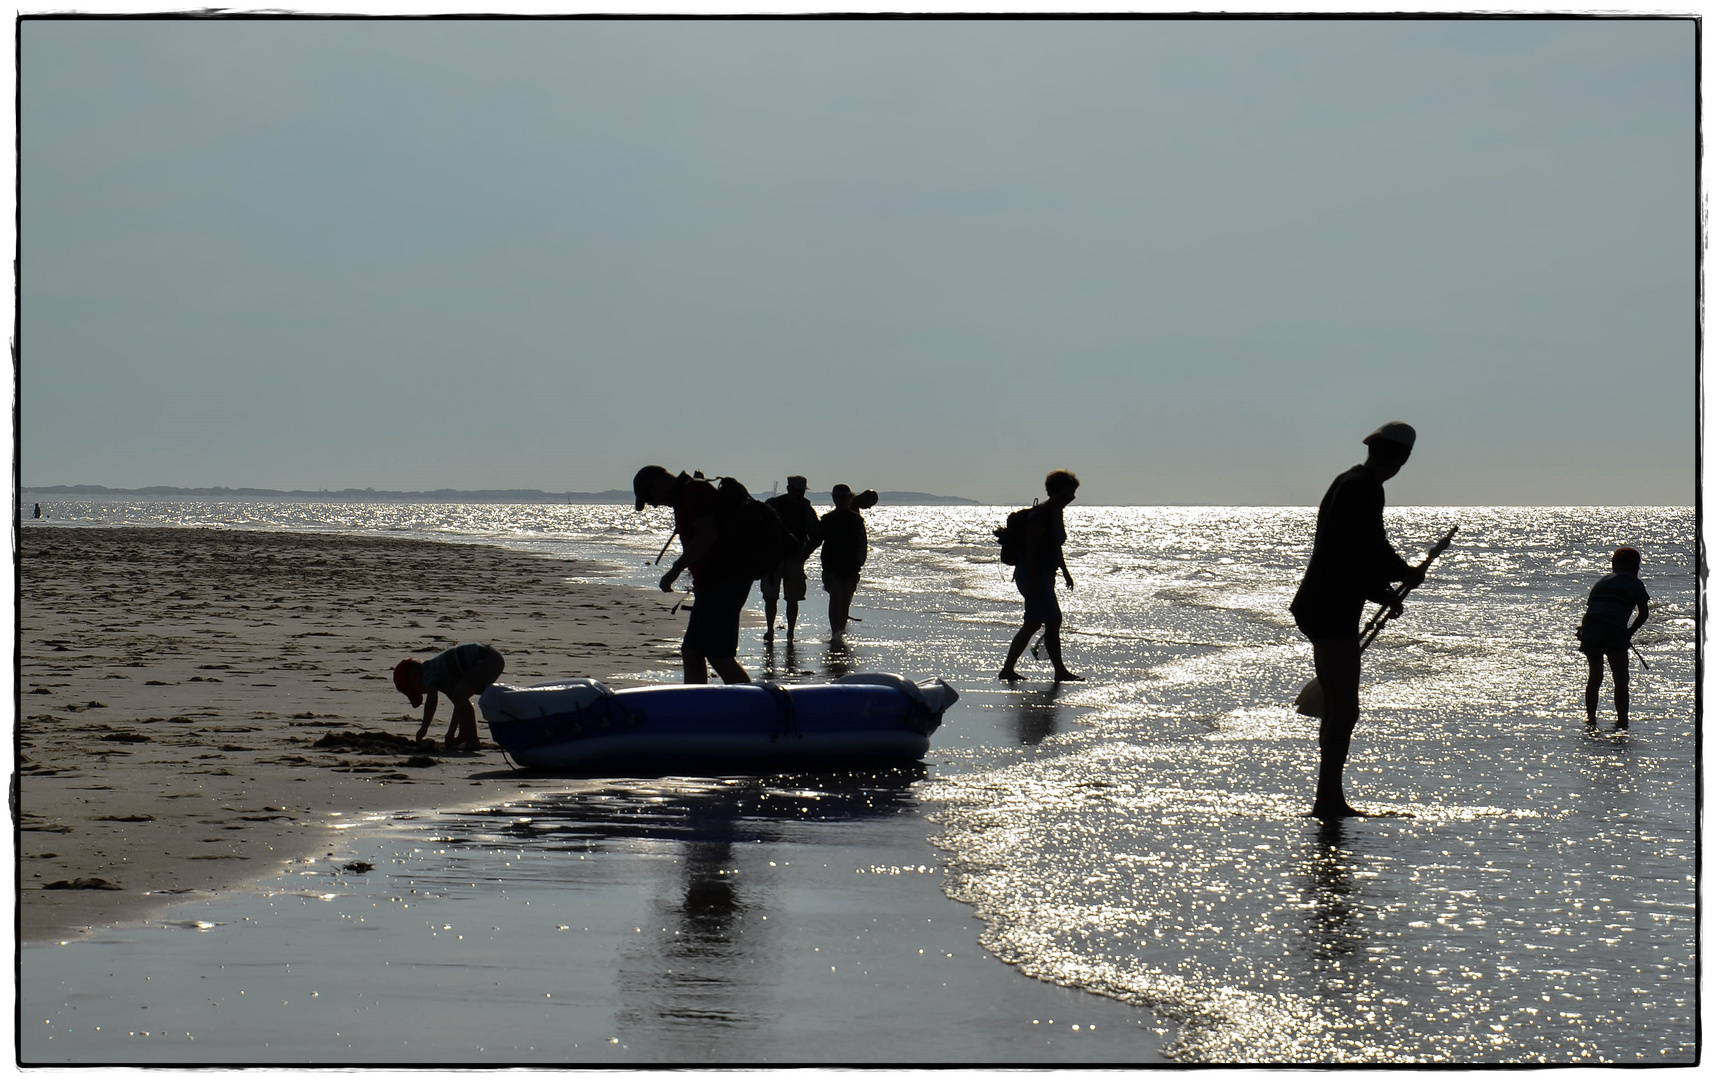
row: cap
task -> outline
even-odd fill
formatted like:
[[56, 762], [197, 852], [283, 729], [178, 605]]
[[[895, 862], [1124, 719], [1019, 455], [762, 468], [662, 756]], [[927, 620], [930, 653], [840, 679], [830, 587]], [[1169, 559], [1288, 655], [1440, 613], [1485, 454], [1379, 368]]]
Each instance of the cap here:
[[1635, 571], [1641, 564], [1641, 554], [1637, 549], [1630, 546], [1621, 546], [1615, 550], [1610, 561], [1614, 567], [1631, 566]]
[[423, 700], [423, 694], [407, 687], [405, 683], [406, 674], [413, 666], [421, 663], [415, 657], [409, 657], [399, 661], [394, 670], [393, 677], [396, 688], [409, 699], [412, 706], [417, 707], [421, 705]]
[[665, 467], [658, 465], [645, 465], [634, 475], [635, 511], [642, 511], [646, 504], [648, 493], [658, 478], [672, 476]]
[[851, 496], [852, 490], [847, 484], [835, 484], [831, 491], [831, 496], [837, 498], [844, 496]]
[[1410, 450], [1414, 447], [1416, 435], [1413, 427], [1401, 421], [1392, 421], [1382, 425], [1363, 439], [1363, 443], [1368, 446], [1379, 440], [1391, 442]]
[[806, 490], [808, 485], [807, 479], [801, 475], [792, 475], [787, 478], [787, 488], [789, 492], [802, 492]]

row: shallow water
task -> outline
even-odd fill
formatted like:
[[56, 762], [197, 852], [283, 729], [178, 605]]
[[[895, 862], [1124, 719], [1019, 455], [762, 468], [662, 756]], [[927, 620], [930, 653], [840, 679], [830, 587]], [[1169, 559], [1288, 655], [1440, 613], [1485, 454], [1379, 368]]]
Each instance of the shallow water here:
[[[523, 850], [546, 859], [543, 892], [560, 898], [581, 891], [568, 857], [585, 827], [602, 889], [685, 938], [734, 865], [756, 882], [766, 862], [769, 885], [750, 892], [722, 947], [698, 952], [698, 977], [664, 976], [682, 958], [661, 938], [629, 977], [623, 933], [593, 949], [617, 970], [585, 1004], [639, 1020], [624, 1038], [650, 1060], [788, 1060], [946, 1060], [965, 1046], [933, 1019], [953, 1001], [917, 979], [910, 954], [867, 989], [805, 980], [805, 908], [852, 936], [904, 937], [907, 910], [941, 922], [937, 946], [969, 966], [969, 996], [1006, 998], [1022, 980], [995, 977], [996, 957], [1041, 981], [1094, 992], [1063, 999], [1114, 1012], [1060, 1020], [1056, 1050], [1015, 1031], [1047, 1028], [998, 1005], [996, 1060], [1077, 1060], [1070, 1023], [1094, 1060], [1151, 1060], [1157, 1039], [1180, 1061], [1690, 1062], [1695, 1046], [1695, 782], [1693, 514], [1689, 509], [1409, 508], [1389, 511], [1390, 536], [1410, 560], [1452, 523], [1462, 527], [1453, 547], [1366, 658], [1363, 717], [1347, 778], [1356, 804], [1388, 813], [1325, 828], [1306, 818], [1316, 731], [1287, 705], [1310, 672], [1309, 651], [1284, 611], [1306, 557], [1314, 510], [1259, 508], [1069, 508], [1068, 662], [1091, 681], [1052, 687], [1044, 661], [1025, 661], [1037, 679], [1009, 690], [992, 679], [1020, 610], [988, 534], [1004, 511], [978, 507], [879, 507], [869, 513], [872, 553], [846, 652], [807, 632], [791, 652], [746, 631], [740, 658], [754, 673], [792, 680], [867, 669], [947, 677], [964, 695], [937, 736], [923, 776], [852, 799], [840, 779], [662, 791], [638, 781], [612, 786], [614, 804], [727, 829], [733, 840], [633, 834], [565, 781], [488, 814], [371, 824], [352, 843], [391, 858], [412, 838], [406, 879], [437, 882], [447, 905], [461, 883], [501, 882]], [[490, 542], [605, 561], [617, 578], [648, 584], [666, 524], [623, 507], [55, 503], [53, 524], [124, 521], [369, 531]], [[1585, 594], [1618, 542], [1642, 548], [1653, 616], [1637, 640], [1652, 669], [1635, 666], [1632, 728], [1582, 718], [1583, 660], [1571, 646]], [[120, 944], [25, 950], [25, 1049], [46, 1048], [34, 1031], [67, 1022], [91, 956], [147, 956], [148, 927]], [[450, 961], [442, 1007], [490, 1012], [471, 979], [487, 965], [548, 972], [533, 934], [489, 933], [480, 962]], [[858, 1022], [852, 1045], [792, 1025], [845, 1003], [878, 1023], [922, 995], [934, 1004], [879, 1056]], [[404, 904], [374, 898], [365, 945], [318, 961], [368, 970], [411, 961]], [[269, 913], [307, 941], [347, 923], [331, 901], [280, 907]], [[557, 823], [511, 846], [483, 840], [507, 814]], [[912, 871], [865, 882], [863, 911], [839, 908], [864, 862]], [[795, 996], [785, 1001], [753, 974], [784, 954]], [[516, 880], [469, 889], [465, 910], [527, 888]], [[394, 1045], [358, 1021], [354, 1055]], [[215, 934], [164, 928], [179, 955]], [[334, 876], [343, 889], [379, 889], [379, 874]], [[538, 1027], [522, 1020], [505, 1045], [520, 1054]], [[820, 594], [812, 590], [804, 625], [825, 631]], [[450, 1043], [450, 1031], [427, 1024], [416, 1039]], [[608, 1060], [581, 1041], [568, 1060]], [[75, 1053], [103, 1053], [85, 1033]], [[680, 860], [655, 878], [638, 868]]]

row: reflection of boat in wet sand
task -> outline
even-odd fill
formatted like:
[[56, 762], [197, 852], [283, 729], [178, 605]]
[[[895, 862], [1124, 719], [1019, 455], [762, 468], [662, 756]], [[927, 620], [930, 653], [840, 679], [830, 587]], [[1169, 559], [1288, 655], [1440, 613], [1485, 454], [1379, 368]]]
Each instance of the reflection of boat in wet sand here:
[[823, 763], [845, 767], [920, 760], [957, 693], [940, 678], [918, 684], [890, 674], [854, 674], [821, 684], [672, 685], [612, 690], [596, 680], [574, 679], [528, 687], [492, 686], [477, 701], [495, 741], [517, 763], [526, 767], [579, 769], [748, 762], [772, 766]]

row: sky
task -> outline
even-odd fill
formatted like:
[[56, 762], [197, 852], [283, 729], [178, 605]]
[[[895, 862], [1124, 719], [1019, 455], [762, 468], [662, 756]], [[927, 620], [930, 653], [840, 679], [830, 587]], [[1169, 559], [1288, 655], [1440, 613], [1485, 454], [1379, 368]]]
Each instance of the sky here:
[[1049, 468], [1074, 469], [1084, 504], [1315, 504], [1333, 475], [1363, 458], [1362, 437], [1387, 419], [1417, 426], [1418, 451], [1389, 488], [1390, 504], [1691, 504], [1695, 495], [1698, 234], [1695, 25], [1686, 19], [1493, 20], [97, 21], [33, 19], [20, 24], [19, 457], [23, 485], [320, 487], [622, 489], [646, 462], [740, 477], [756, 489], [802, 472], [816, 491], [837, 483], [1013, 503], [1037, 495]]

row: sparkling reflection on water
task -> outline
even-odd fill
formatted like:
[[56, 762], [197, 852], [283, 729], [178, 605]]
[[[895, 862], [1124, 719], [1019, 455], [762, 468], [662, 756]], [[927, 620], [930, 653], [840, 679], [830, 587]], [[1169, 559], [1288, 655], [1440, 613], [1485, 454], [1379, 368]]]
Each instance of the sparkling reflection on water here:
[[[1068, 661], [1092, 681], [1053, 688], [1043, 660], [1025, 662], [1038, 680], [1007, 690], [992, 679], [1018, 616], [1018, 596], [993, 557], [997, 507], [879, 507], [869, 513], [871, 549], [850, 649], [838, 652], [811, 635], [768, 649], [748, 630], [740, 659], [755, 672], [789, 680], [862, 669], [948, 677], [963, 693], [912, 796], [930, 809], [926, 831], [946, 853], [946, 890], [982, 916], [986, 948], [1033, 976], [1149, 1007], [1181, 1024], [1172, 1052], [1185, 1061], [1690, 1061], [1695, 1045], [1695, 777], [1693, 512], [1674, 508], [1408, 508], [1389, 511], [1390, 534], [1409, 559], [1453, 523], [1463, 530], [1422, 591], [1367, 655], [1363, 721], [1348, 774], [1354, 802], [1385, 813], [1327, 829], [1303, 817], [1315, 758], [1314, 729], [1287, 706], [1310, 672], [1309, 651], [1285, 612], [1309, 545], [1313, 511], [1299, 508], [1110, 508], [1074, 506], [1067, 512], [1075, 590], [1065, 594]], [[607, 561], [615, 578], [646, 584], [667, 523], [625, 508], [283, 504], [91, 507], [88, 518], [366, 531], [492, 542]], [[1584, 669], [1570, 639], [1588, 590], [1618, 543], [1641, 547], [1654, 613], [1636, 641], [1653, 666], [1634, 670], [1633, 727], [1585, 726], [1579, 701]], [[733, 924], [717, 862], [680, 896], [687, 949], [718, 956], [719, 938], [697, 934]], [[725, 1023], [721, 993], [653, 1001], [644, 991], [633, 1008], [666, 1008], [685, 1023]], [[806, 623], [820, 629], [819, 594], [811, 594]], [[56, 504], [55, 522], [78, 519]]]

